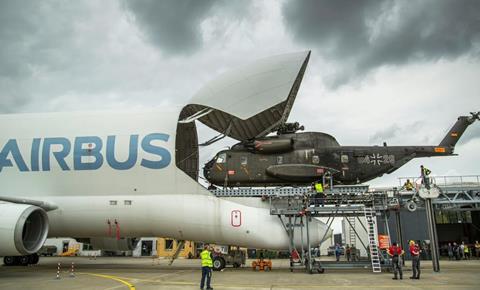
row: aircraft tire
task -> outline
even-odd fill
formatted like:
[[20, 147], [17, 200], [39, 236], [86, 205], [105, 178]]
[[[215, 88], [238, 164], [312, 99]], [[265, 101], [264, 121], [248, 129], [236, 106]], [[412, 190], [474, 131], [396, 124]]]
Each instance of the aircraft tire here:
[[39, 255], [35, 253], [36, 254], [29, 255], [29, 264], [38, 264], [39, 260]]
[[4, 259], [4, 265], [7, 266], [12, 266], [16, 264], [16, 258], [13, 256], [5, 256]]
[[216, 256], [213, 260], [213, 270], [216, 271], [220, 271], [225, 268], [225, 261], [222, 257]]
[[30, 256], [19, 256], [18, 259], [18, 264], [22, 266], [28, 266], [28, 265], [30, 262]]

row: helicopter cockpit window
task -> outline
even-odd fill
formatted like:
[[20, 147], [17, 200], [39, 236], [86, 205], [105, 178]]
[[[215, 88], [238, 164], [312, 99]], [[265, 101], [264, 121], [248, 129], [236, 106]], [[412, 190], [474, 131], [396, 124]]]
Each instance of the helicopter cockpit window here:
[[240, 161], [241, 165], [247, 166], [246, 165], [248, 164], [248, 160], [246, 156], [241, 156]]
[[341, 162], [344, 163], [348, 163], [349, 161], [348, 155], [342, 154], [341, 157]]
[[217, 158], [216, 161], [216, 163], [225, 163], [226, 161], [226, 153], [220, 153]]
[[319, 162], [319, 156], [317, 155], [313, 155], [312, 158], [312, 163], [314, 164], [318, 164]]

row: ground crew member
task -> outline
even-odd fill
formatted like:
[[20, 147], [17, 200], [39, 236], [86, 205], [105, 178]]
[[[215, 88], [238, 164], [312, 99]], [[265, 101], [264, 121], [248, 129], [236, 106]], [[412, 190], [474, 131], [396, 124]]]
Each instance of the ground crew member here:
[[211, 286], [211, 280], [213, 264], [212, 253], [211, 255], [210, 247], [207, 243], [204, 247], [204, 250], [200, 253], [202, 268], [202, 276], [201, 280], [200, 289], [204, 289], [205, 282], [205, 278], [206, 278], [206, 282], [207, 290], [214, 290]]
[[412, 182], [408, 179], [407, 179], [403, 186], [404, 186], [404, 188], [408, 191], [412, 191], [414, 187]]
[[475, 243], [475, 256], [478, 258], [480, 258], [480, 244], [477, 240]]
[[347, 244], [345, 251], [347, 260], [349, 262], [351, 259], [351, 249], [349, 245]]
[[431, 173], [431, 171], [427, 168], [422, 165], [421, 166], [421, 172], [422, 182], [425, 186], [425, 188], [429, 190], [430, 188], [430, 183], [429, 176]]
[[322, 183], [317, 181], [316, 183], [315, 181], [315, 185], [314, 185], [316, 193], [319, 194], [323, 194], [323, 188]]
[[316, 199], [315, 203], [316, 207], [318, 205], [317, 200], [320, 199], [320, 202], [322, 206], [323, 207], [325, 203], [324, 200], [325, 197], [322, 182], [315, 181], [317, 182], [314, 183], [314, 187], [316, 194], [315, 199]]
[[401, 266], [400, 256], [404, 254], [404, 252], [400, 246], [399, 246], [394, 242], [389, 248], [387, 253], [391, 258], [392, 256], [392, 262], [394, 273], [394, 277], [391, 279], [398, 280], [397, 276], [399, 272], [400, 275], [400, 279], [403, 279], [403, 274]]
[[[470, 252], [468, 244], [466, 245], [464, 245], [464, 259], [466, 260], [470, 259]], [[463, 242], [462, 243], [463, 245]]]
[[341, 253], [341, 248], [339, 244], [337, 242], [335, 249], [336, 261], [339, 262]]
[[409, 248], [410, 254], [412, 258], [412, 268], [413, 272], [412, 277], [409, 278], [412, 279], [420, 279], [420, 249], [419, 245], [412, 240], [410, 243]]

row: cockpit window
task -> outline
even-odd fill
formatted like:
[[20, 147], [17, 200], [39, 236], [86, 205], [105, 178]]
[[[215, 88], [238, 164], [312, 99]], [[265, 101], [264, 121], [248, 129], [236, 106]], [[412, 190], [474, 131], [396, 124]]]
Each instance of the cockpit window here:
[[217, 158], [216, 161], [216, 163], [225, 163], [226, 161], [226, 153], [220, 153]]
[[248, 164], [248, 160], [246, 156], [241, 156], [240, 161], [241, 165], [247, 166], [246, 165]]

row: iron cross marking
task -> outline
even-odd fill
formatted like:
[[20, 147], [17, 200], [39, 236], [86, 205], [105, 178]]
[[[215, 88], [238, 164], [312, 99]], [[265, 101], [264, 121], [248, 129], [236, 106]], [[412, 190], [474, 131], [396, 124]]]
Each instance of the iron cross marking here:
[[376, 154], [372, 154], [370, 157], [370, 162], [374, 164], [372, 165], [381, 165], [382, 162], [383, 164], [383, 156], [382, 156], [378, 153]]

